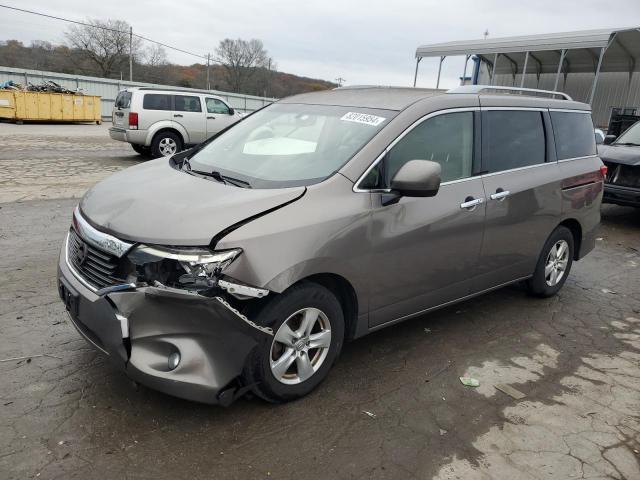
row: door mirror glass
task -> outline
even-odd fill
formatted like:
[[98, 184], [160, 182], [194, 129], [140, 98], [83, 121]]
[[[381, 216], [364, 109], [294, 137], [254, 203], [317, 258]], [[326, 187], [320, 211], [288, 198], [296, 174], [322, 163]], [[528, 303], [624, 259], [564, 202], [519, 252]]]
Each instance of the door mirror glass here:
[[393, 191], [401, 196], [414, 197], [428, 197], [435, 196], [439, 189], [441, 181], [441, 167], [439, 163], [426, 160], [409, 160], [400, 168], [391, 181], [390, 186]]
[[234, 115], [235, 113], [235, 112], [234, 108], [230, 107], [229, 106], [228, 113], [230, 115]]
[[605, 145], [609, 145], [613, 143], [616, 139], [617, 137], [614, 135], [606, 135], [604, 139], [604, 143]]

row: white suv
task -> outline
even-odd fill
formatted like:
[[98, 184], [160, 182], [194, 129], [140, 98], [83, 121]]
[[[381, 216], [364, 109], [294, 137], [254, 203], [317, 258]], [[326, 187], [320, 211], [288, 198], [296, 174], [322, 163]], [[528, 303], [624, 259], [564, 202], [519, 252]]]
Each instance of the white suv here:
[[108, 130], [112, 139], [129, 142], [137, 153], [154, 157], [170, 156], [189, 146], [199, 144], [242, 118], [243, 114], [236, 111], [221, 98], [204, 92], [139, 87], [126, 89], [119, 92], [115, 102], [112, 117], [113, 126]]

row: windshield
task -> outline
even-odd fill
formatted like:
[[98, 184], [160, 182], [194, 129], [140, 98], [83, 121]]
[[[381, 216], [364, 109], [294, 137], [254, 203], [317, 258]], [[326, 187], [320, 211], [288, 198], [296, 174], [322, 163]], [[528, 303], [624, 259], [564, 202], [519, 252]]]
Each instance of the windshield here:
[[354, 107], [296, 104], [273, 104], [248, 117], [212, 141], [188, 160], [191, 170], [209, 173], [215, 172], [247, 182], [253, 188], [276, 188], [309, 185], [320, 181], [330, 176], [339, 169], [381, 129], [386, 125], [397, 112]]
[[636, 122], [621, 135], [613, 144], [627, 144], [640, 145], [640, 122]]

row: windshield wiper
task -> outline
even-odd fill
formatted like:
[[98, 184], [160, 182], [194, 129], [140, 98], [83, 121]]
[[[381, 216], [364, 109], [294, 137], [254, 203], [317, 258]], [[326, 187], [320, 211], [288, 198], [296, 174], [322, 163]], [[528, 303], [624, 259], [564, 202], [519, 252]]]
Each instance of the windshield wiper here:
[[247, 188], [252, 188], [249, 182], [232, 177], [224, 175], [217, 171], [208, 172], [204, 171], [196, 170], [189, 170], [189, 172], [213, 178], [215, 180], [224, 184], [230, 184], [238, 187]]
[[640, 146], [640, 144], [632, 142], [619, 142], [621, 143], [616, 143], [613, 145], [631, 146]]

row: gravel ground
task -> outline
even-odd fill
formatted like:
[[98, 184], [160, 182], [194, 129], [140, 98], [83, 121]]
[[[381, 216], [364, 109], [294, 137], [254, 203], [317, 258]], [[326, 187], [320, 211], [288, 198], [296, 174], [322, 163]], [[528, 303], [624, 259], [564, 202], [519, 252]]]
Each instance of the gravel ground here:
[[[561, 479], [576, 478], [639, 479], [640, 471], [640, 211], [605, 205], [597, 249], [575, 266], [560, 296], [543, 300], [533, 299], [515, 285], [376, 333], [348, 344], [328, 380], [308, 398], [278, 407], [248, 397], [225, 409], [182, 401], [132, 384], [77, 335], [56, 295], [55, 274], [58, 252], [78, 196], [95, 181], [140, 160], [126, 144], [109, 141], [105, 126], [17, 126], [0, 124], [0, 421], [0, 478], [157, 479], [193, 478], [422, 479]], [[527, 395], [519, 401], [495, 389], [495, 384], [508, 384]], [[457, 377], [467, 374], [481, 381], [478, 388], [464, 387]], [[31, 359], [5, 360], [26, 355]]]

